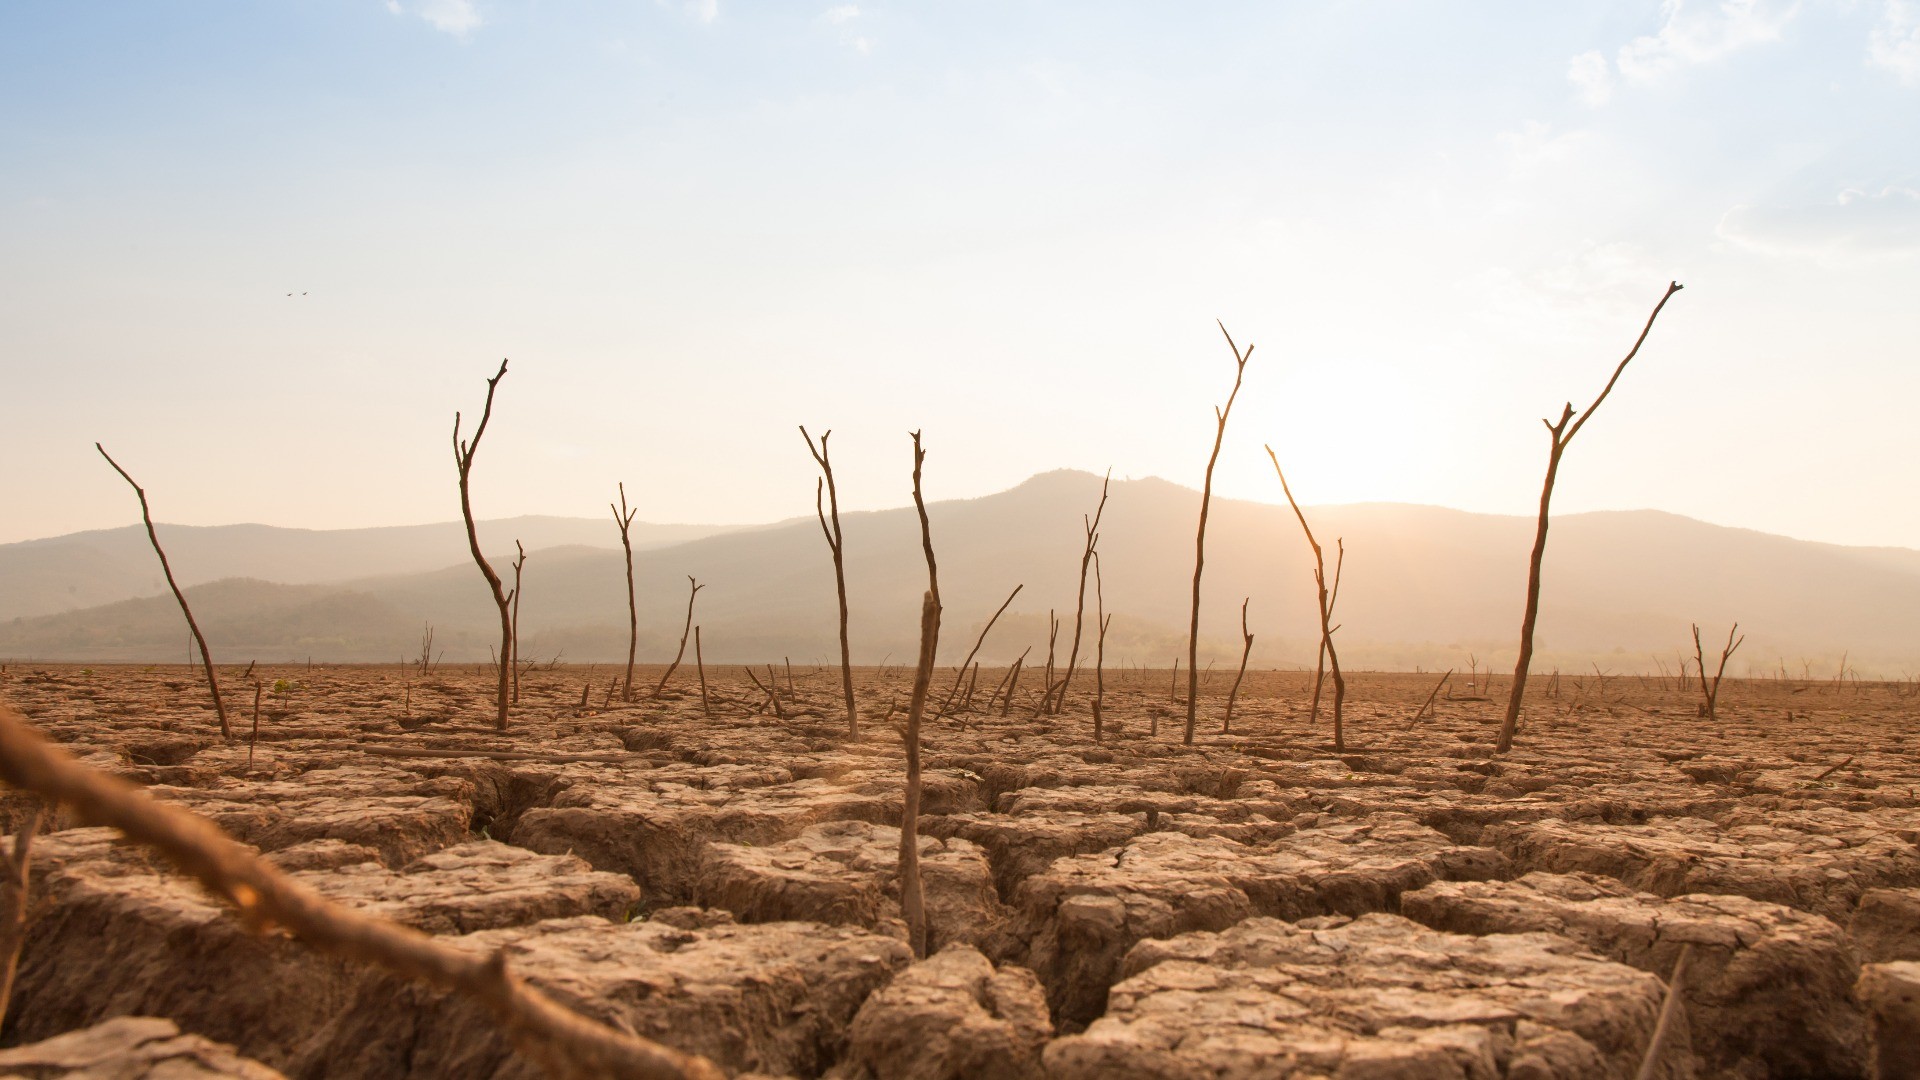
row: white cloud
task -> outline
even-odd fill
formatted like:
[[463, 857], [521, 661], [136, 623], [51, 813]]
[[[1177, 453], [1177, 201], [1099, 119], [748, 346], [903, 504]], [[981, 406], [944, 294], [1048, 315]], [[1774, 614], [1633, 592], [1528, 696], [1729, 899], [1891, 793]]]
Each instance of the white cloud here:
[[866, 37], [855, 37], [852, 42], [854, 49], [863, 55], [870, 54], [874, 44], [872, 40]]
[[[1722, 0], [1710, 6], [1689, 5], [1688, 0], [1663, 0], [1662, 24], [1656, 34], [1640, 36], [1620, 48], [1611, 64], [1599, 50], [1589, 50], [1570, 59], [1567, 76], [1584, 103], [1596, 107], [1609, 101], [1618, 82], [1650, 84], [1685, 68], [1711, 63], [1748, 48], [1780, 40], [1787, 24], [1799, 14], [1798, 0]], [[1888, 0], [1889, 9], [1908, 4], [1912, 0]], [[1909, 41], [1904, 47], [1894, 42], [1894, 48], [1909, 47], [1920, 54], [1920, 45]]]
[[860, 11], [857, 5], [849, 3], [828, 8], [821, 16], [826, 22], [837, 24], [844, 23], [859, 16]]
[[422, 0], [418, 10], [421, 17], [437, 29], [463, 39], [482, 24], [483, 20], [471, 0]]
[[688, 14], [700, 22], [705, 23], [712, 23], [718, 16], [719, 5], [718, 0], [689, 0], [685, 5], [685, 9]]
[[1891, 70], [1903, 85], [1920, 86], [1920, 7], [1911, 0], [1886, 0], [1882, 16], [1870, 34], [1868, 59], [1871, 64]]
[[1742, 247], [1768, 255], [1812, 257], [1829, 264], [1908, 256], [1920, 253], [1920, 190], [1890, 186], [1875, 193], [1849, 188], [1831, 202], [1788, 207], [1735, 206], [1724, 215], [1717, 228], [1718, 236]]
[[396, 15], [403, 14], [403, 6], [396, 0], [385, 0], [385, 6], [389, 13]]
[[1581, 100], [1587, 104], [1595, 107], [1605, 104], [1611, 97], [1615, 82], [1609, 62], [1599, 50], [1591, 50], [1571, 58], [1567, 74], [1568, 79], [1577, 89]]
[[1635, 39], [1619, 51], [1616, 61], [1619, 72], [1629, 82], [1651, 82], [1682, 68], [1713, 62], [1745, 48], [1779, 40], [1786, 24], [1798, 14], [1798, 3], [1779, 4], [1761, 0], [1724, 0], [1709, 9], [1689, 8], [1685, 0], [1665, 0], [1663, 25], [1656, 34]]

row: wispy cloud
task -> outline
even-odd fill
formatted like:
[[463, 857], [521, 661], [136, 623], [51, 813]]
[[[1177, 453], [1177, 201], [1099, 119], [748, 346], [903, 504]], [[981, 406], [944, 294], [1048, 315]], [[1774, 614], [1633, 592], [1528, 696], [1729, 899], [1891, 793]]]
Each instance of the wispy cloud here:
[[[410, 10], [434, 28], [464, 41], [470, 37], [473, 31], [483, 25], [485, 21], [471, 0], [416, 0]], [[406, 14], [409, 8], [399, 0], [385, 0], [385, 7], [394, 16]]]
[[849, 3], [833, 6], [823, 12], [821, 18], [830, 23], [839, 24], [849, 21], [859, 16], [860, 11], [857, 5]]
[[1869, 63], [1892, 71], [1903, 85], [1920, 85], [1920, 5], [1910, 0], [1886, 0], [1881, 17], [1870, 34], [1868, 57]]
[[1568, 80], [1575, 86], [1582, 101], [1591, 106], [1597, 107], [1606, 103], [1612, 96], [1615, 82], [1610, 63], [1599, 50], [1591, 50], [1571, 58], [1567, 74]]
[[[1712, 63], [1748, 48], [1780, 40], [1786, 27], [1799, 13], [1799, 3], [1776, 0], [1724, 0], [1712, 5], [1689, 4], [1686, 0], [1664, 0], [1661, 27], [1653, 34], [1637, 37], [1619, 49], [1611, 63], [1600, 50], [1590, 50], [1571, 58], [1567, 76], [1584, 102], [1596, 107], [1610, 100], [1618, 83], [1651, 84], [1686, 68]], [[1906, 0], [1889, 0], [1889, 8], [1910, 2]]]
[[1852, 189], [1843, 191], [1832, 202], [1780, 207], [1735, 206], [1723, 216], [1716, 233], [1724, 240], [1767, 255], [1812, 257], [1831, 264], [1920, 254], [1920, 191], [1902, 187], [1886, 187], [1875, 193]]
[[717, 18], [719, 11], [719, 5], [718, 0], [690, 0], [683, 6], [688, 15], [702, 23], [712, 23]]

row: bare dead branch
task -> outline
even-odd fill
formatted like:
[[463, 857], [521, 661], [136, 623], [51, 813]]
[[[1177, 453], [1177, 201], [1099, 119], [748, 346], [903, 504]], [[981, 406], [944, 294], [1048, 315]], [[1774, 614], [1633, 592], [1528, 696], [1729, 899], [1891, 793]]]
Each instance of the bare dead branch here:
[[104, 449], [100, 443], [96, 442], [96, 449], [107, 462], [135, 491], [141, 506], [143, 520], [150, 542], [160, 561], [164, 576], [189, 626], [193, 639], [197, 643], [205, 675], [214, 703], [222, 737], [231, 738], [229, 723], [214, 667], [207, 648], [206, 641], [195, 620], [183, 592], [172, 575], [168, 559], [158, 539], [144, 490]]
[[1017, 585], [1000, 607], [984, 626], [976, 641], [964, 660], [954, 684], [942, 705], [936, 712], [935, 716], [946, 716], [961, 686], [961, 682], [983, 643], [985, 638], [999, 618], [1024, 586], [1023, 583]]
[[[1343, 710], [1345, 691], [1345, 683], [1333, 641], [1333, 634], [1339, 627], [1331, 623], [1344, 561], [1344, 538], [1337, 539], [1338, 553], [1334, 578], [1330, 589], [1324, 569], [1324, 554], [1289, 486], [1272, 448], [1267, 445], [1267, 449], [1290, 506], [1293, 510], [1312, 551], [1315, 563], [1314, 578], [1316, 583], [1321, 634], [1320, 651], [1331, 671], [1334, 683], [1333, 721], [1335, 751], [1345, 751]], [[1317, 669], [1314, 687], [1314, 714], [1316, 718], [1321, 689], [1320, 673]]]
[[1692, 943], [1683, 943], [1667, 983], [1667, 992], [1657, 1019], [1655, 1029], [1636, 1075], [1636, 1080], [1651, 1080], [1659, 1074], [1659, 1062], [1670, 1031], [1673, 1018], [1684, 999], [1684, 979], [1691, 956]]
[[696, 664], [701, 692], [703, 715], [710, 718], [712, 714], [708, 685], [704, 672], [704, 666], [701, 645], [700, 628], [697, 624], [693, 629], [696, 654]]
[[1243, 598], [1242, 615], [1243, 653], [1238, 672], [1230, 690], [1223, 719], [1222, 734], [1231, 733], [1231, 720], [1239, 689], [1245, 676], [1247, 664], [1254, 641], [1254, 636], [1248, 628], [1247, 613], [1250, 597]]
[[508, 361], [504, 358], [496, 375], [487, 380], [487, 392], [482, 418], [469, 443], [460, 438], [461, 415], [457, 410], [452, 437], [462, 508], [471, 554], [487, 582], [499, 614], [502, 635], [501, 656], [503, 661], [498, 674], [496, 727], [503, 732], [509, 728], [510, 664], [505, 662], [511, 655], [513, 629], [509, 603], [502, 581], [481, 550], [470, 499], [470, 482], [473, 460], [489, 421], [497, 385], [507, 372]]
[[1111, 473], [1110, 467], [1103, 478], [1101, 496], [1094, 513], [1089, 517], [1083, 515], [1085, 542], [1080, 566], [1074, 629], [1066, 671], [1056, 690], [1050, 690], [1051, 705], [1049, 711], [1056, 714], [1064, 707], [1065, 699], [1076, 670], [1082, 635], [1085, 588], [1089, 567], [1097, 551], [1100, 523], [1108, 497]]
[[684, 653], [691, 630], [695, 599], [699, 590], [703, 587], [692, 575], [688, 575], [690, 590], [685, 624], [676, 655], [650, 696], [657, 699], [683, 659]]
[[1211, 493], [1211, 484], [1216, 463], [1220, 453], [1229, 414], [1242, 384], [1245, 367], [1255, 347], [1251, 344], [1242, 353], [1222, 324], [1216, 320], [1236, 359], [1236, 378], [1231, 392], [1224, 407], [1216, 407], [1217, 430], [1214, 445], [1205, 472], [1196, 537], [1196, 555], [1193, 579], [1188, 658], [1188, 691], [1184, 743], [1190, 746], [1193, 742], [1197, 715], [1198, 681], [1197, 647], [1201, 599], [1201, 586], [1205, 552], [1205, 536]]
[[1542, 566], [1549, 525], [1551, 496], [1562, 456], [1568, 444], [1607, 397], [1627, 365], [1637, 354], [1664, 306], [1682, 287], [1676, 280], [1670, 283], [1665, 293], [1653, 309], [1632, 347], [1616, 368], [1600, 394], [1577, 420], [1570, 402], [1565, 404], [1558, 424], [1542, 419], [1550, 438], [1549, 461], [1541, 492], [1535, 541], [1530, 555], [1527, 594], [1514, 680], [1502, 726], [1495, 747], [1496, 754], [1509, 751], [1517, 729], [1533, 652], [1533, 638], [1537, 620]]
[[520, 541], [515, 539], [517, 557], [512, 566], [514, 574], [514, 586], [510, 595], [512, 603], [511, 620], [510, 663], [512, 667], [511, 700], [514, 705], [519, 705], [519, 659], [518, 614], [521, 597], [522, 573], [524, 565], [527, 560], [527, 554]]
[[9, 1006], [20, 952], [25, 943], [29, 896], [31, 845], [44, 822], [46, 810], [38, 808], [15, 836], [11, 854], [0, 848], [0, 1020], [4, 1020]]
[[[851, 671], [848, 623], [849, 611], [844, 570], [844, 541], [838, 515], [837, 494], [828, 447], [831, 430], [824, 431], [817, 446], [802, 425], [799, 429], [823, 475], [816, 485], [816, 511], [833, 560], [838, 601], [842, 678], [849, 739], [858, 739], [859, 727]], [[821, 489], [824, 484], [828, 503], [825, 513], [821, 505]]]
[[637, 609], [633, 565], [633, 553], [630, 538], [630, 527], [638, 508], [629, 508], [624, 495], [624, 482], [618, 484], [620, 503], [617, 507], [610, 503], [610, 508], [619, 529], [625, 557], [625, 566], [629, 612], [630, 636], [621, 700], [629, 703], [633, 700], [632, 682], [637, 648]]
[[927, 950], [927, 930], [924, 895], [918, 857], [917, 833], [922, 784], [920, 762], [920, 736], [937, 649], [941, 616], [936, 562], [922, 489], [922, 468], [925, 456], [919, 431], [912, 433], [914, 457], [913, 490], [929, 577], [929, 587], [923, 599], [920, 648], [910, 701], [905, 735], [906, 783], [901, 829], [900, 866], [902, 918], [907, 923], [910, 944], [916, 957], [925, 958]]

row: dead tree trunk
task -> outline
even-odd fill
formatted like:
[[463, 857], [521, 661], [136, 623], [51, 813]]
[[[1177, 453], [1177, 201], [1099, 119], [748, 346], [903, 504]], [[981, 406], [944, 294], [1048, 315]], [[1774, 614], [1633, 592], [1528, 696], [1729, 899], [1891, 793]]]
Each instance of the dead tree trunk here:
[[941, 615], [936, 562], [921, 485], [922, 466], [925, 455], [917, 430], [912, 436], [914, 451], [913, 490], [929, 577], [929, 588], [923, 599], [920, 648], [911, 695], [905, 737], [906, 763], [906, 786], [901, 827], [900, 866], [902, 916], [908, 927], [909, 943], [917, 959], [927, 955], [927, 928], [917, 842], [917, 821], [921, 799], [920, 732], [937, 650]]
[[[1345, 686], [1332, 636], [1339, 627], [1332, 622], [1344, 560], [1344, 538], [1337, 540], [1338, 553], [1334, 578], [1330, 589], [1324, 570], [1323, 550], [1314, 536], [1297, 502], [1292, 495], [1277, 458], [1269, 445], [1267, 449], [1282, 484], [1284, 493], [1302, 528], [1315, 558], [1314, 576], [1316, 583], [1322, 650], [1330, 667], [1335, 689], [1333, 709], [1334, 743], [1336, 752], [1345, 752], [1343, 716]], [[1316, 678], [1316, 703], [1318, 699], [1319, 682]]]
[[1701, 716], [1710, 720], [1717, 720], [1717, 695], [1727, 661], [1744, 640], [1744, 634], [1736, 641], [1737, 621], [1729, 631], [1728, 642], [1722, 653], [1716, 673], [1709, 682], [1704, 669], [1704, 654], [1698, 624], [1692, 624], [1692, 632], [1696, 648], [1696, 663], [1699, 668], [1703, 701], [1700, 711]]
[[1255, 636], [1248, 630], [1247, 611], [1250, 598], [1243, 598], [1242, 615], [1242, 628], [1244, 643], [1242, 658], [1236, 678], [1230, 690], [1223, 721], [1222, 734], [1230, 733], [1231, 718], [1237, 698], [1237, 693], [1243, 681]]
[[1217, 424], [1216, 437], [1205, 472], [1196, 537], [1196, 558], [1193, 578], [1188, 659], [1188, 692], [1183, 743], [1191, 745], [1194, 738], [1197, 713], [1198, 681], [1197, 648], [1201, 599], [1201, 587], [1205, 550], [1205, 534], [1211, 494], [1211, 481], [1220, 452], [1229, 415], [1243, 380], [1245, 367], [1254, 348], [1252, 344], [1242, 353], [1224, 328], [1224, 324], [1219, 324], [1236, 359], [1236, 379], [1225, 406], [1215, 408]]
[[[816, 484], [816, 512], [828, 544], [834, 565], [838, 604], [842, 678], [849, 739], [858, 738], [858, 722], [851, 671], [848, 623], [849, 611], [844, 571], [843, 537], [838, 515], [837, 494], [827, 445], [831, 430], [824, 432], [817, 447], [802, 425], [800, 430], [807, 442], [810, 452], [822, 470], [823, 476]], [[827, 498], [827, 506], [824, 513], [821, 504], [821, 488], [823, 484]]]
[[945, 716], [959, 692], [963, 680], [985, 638], [999, 618], [1024, 586], [1019, 583], [984, 627], [960, 668], [955, 683], [936, 715]]
[[204, 671], [215, 706], [222, 738], [231, 738], [229, 724], [215, 670], [203, 635], [197, 625], [184, 594], [172, 575], [169, 562], [158, 540], [144, 490], [107, 453], [97, 441], [96, 449], [109, 464], [135, 491], [141, 505], [144, 524], [151, 543], [161, 563], [164, 576], [189, 626], [193, 640], [197, 643]]
[[624, 494], [624, 482], [619, 483], [620, 506], [615, 507], [610, 502], [610, 508], [620, 532], [625, 558], [625, 565], [630, 633], [629, 643], [622, 694], [622, 701], [629, 702], [633, 701], [632, 689], [633, 673], [637, 648], [637, 604], [635, 590], [630, 529], [637, 508], [629, 509]]
[[704, 588], [689, 574], [690, 590], [685, 626], [675, 657], [651, 695], [652, 698], [658, 698], [683, 658], [687, 642], [693, 626], [692, 621], [695, 599], [700, 588]]
[[1095, 512], [1090, 518], [1083, 515], [1085, 542], [1080, 568], [1074, 628], [1067, 667], [1057, 689], [1050, 689], [1051, 703], [1049, 711], [1056, 714], [1061, 711], [1077, 666], [1078, 652], [1082, 638], [1085, 587], [1090, 563], [1094, 559], [1099, 537], [1098, 529], [1107, 499], [1111, 472], [1110, 467], [1103, 481], [1101, 496]]
[[514, 705], [519, 705], [519, 663], [518, 614], [521, 597], [522, 573], [527, 556], [521, 542], [516, 539], [517, 558], [513, 564], [514, 578], [514, 586], [511, 595], [512, 604], [511, 625], [511, 646], [510, 661], [512, 665], [511, 700]]
[[[499, 613], [502, 638], [501, 654], [504, 660], [509, 656], [513, 632], [511, 614], [502, 581], [483, 554], [478, 538], [470, 497], [470, 480], [473, 458], [490, 419], [491, 407], [497, 386], [508, 370], [504, 359], [495, 376], [487, 380], [488, 390], [483, 415], [470, 443], [460, 440], [461, 413], [456, 412], [452, 440], [458, 474], [461, 503], [471, 554], [486, 580]], [[496, 728], [504, 732], [509, 726], [510, 665], [502, 662], [498, 675]]]
[[1530, 557], [1527, 593], [1514, 681], [1494, 752], [1504, 753], [1510, 750], [1517, 728], [1533, 651], [1533, 636], [1537, 620], [1542, 565], [1548, 532], [1550, 503], [1560, 461], [1567, 446], [1610, 393], [1626, 366], [1636, 355], [1668, 300], [1683, 287], [1677, 282], [1670, 282], [1668, 289], [1656, 305], [1630, 351], [1620, 362], [1598, 397], [1577, 419], [1570, 403], [1564, 405], [1562, 416], [1557, 424], [1542, 420], [1550, 436], [1550, 455], [1540, 498], [1536, 536]]

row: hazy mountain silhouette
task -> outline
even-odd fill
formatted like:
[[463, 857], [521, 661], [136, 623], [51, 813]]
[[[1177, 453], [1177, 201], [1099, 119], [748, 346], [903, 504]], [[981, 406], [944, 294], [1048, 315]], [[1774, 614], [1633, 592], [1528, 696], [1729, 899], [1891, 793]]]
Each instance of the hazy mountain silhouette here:
[[[157, 530], [182, 587], [230, 578], [250, 578], [290, 584], [335, 583], [365, 575], [419, 573], [441, 568], [462, 556], [466, 546], [464, 525], [458, 521], [423, 525], [339, 530], [290, 529], [254, 524], [206, 527], [159, 524]], [[165, 582], [142, 525], [0, 545], [0, 620], [70, 611], [166, 591]], [[618, 545], [618, 534], [610, 516], [601, 520], [531, 516], [479, 522], [478, 530], [485, 548], [511, 548], [516, 537], [532, 549], [571, 544]], [[726, 526], [636, 524], [632, 528], [635, 548], [656, 548], [726, 531]]]
[[[1536, 669], [1652, 670], [1656, 655], [1670, 666], [1696, 620], [1711, 643], [1737, 618], [1749, 639], [1728, 673], [1785, 667], [1831, 677], [1843, 651], [1863, 674], [1897, 676], [1920, 668], [1920, 551], [1809, 543], [1649, 510], [1557, 516], [1549, 546]], [[1308, 508], [1331, 561], [1338, 537], [1348, 548], [1338, 614], [1343, 655], [1353, 667], [1466, 667], [1469, 659], [1511, 667], [1533, 520], [1392, 503]], [[431, 622], [448, 659], [485, 659], [497, 639], [491, 601], [457, 534], [439, 550], [438, 569], [355, 577], [322, 587], [226, 581], [191, 593], [217, 659], [395, 659], [418, 654], [422, 622]], [[837, 655], [831, 563], [817, 523], [808, 518], [656, 547], [636, 557], [644, 658], [668, 659], [681, 632], [690, 573], [703, 583], [696, 612], [709, 662], [781, 659], [810, 663]], [[1031, 661], [1044, 661], [1049, 607], [1063, 620], [1057, 648], [1063, 664], [1070, 646], [1083, 519], [1098, 501], [1099, 477], [1059, 470], [983, 499], [936, 502], [929, 507], [945, 605], [941, 659], [955, 664], [1011, 588], [1026, 585], [981, 652], [986, 662], [1005, 662], [1032, 645]], [[1202, 629], [1213, 660], [1238, 660], [1240, 599], [1250, 596], [1255, 666], [1311, 665], [1316, 634], [1309, 552], [1287, 507], [1217, 498], [1211, 514]], [[1160, 479], [1115, 482], [1100, 534], [1107, 611], [1116, 613], [1108, 663], [1165, 666], [1184, 651], [1198, 493]], [[625, 580], [609, 523], [579, 522], [579, 534], [551, 518], [557, 539], [586, 534], [593, 545], [531, 545], [521, 617], [523, 656], [610, 661], [626, 653]], [[926, 584], [913, 509], [844, 514], [855, 661], [906, 660], [915, 648], [919, 597]], [[105, 659], [184, 659], [185, 628], [165, 595], [65, 614], [0, 621], [0, 655]], [[512, 542], [496, 527], [487, 544], [504, 567]], [[1092, 651], [1094, 589], [1089, 581], [1083, 657]], [[270, 576], [254, 550], [246, 574]]]

